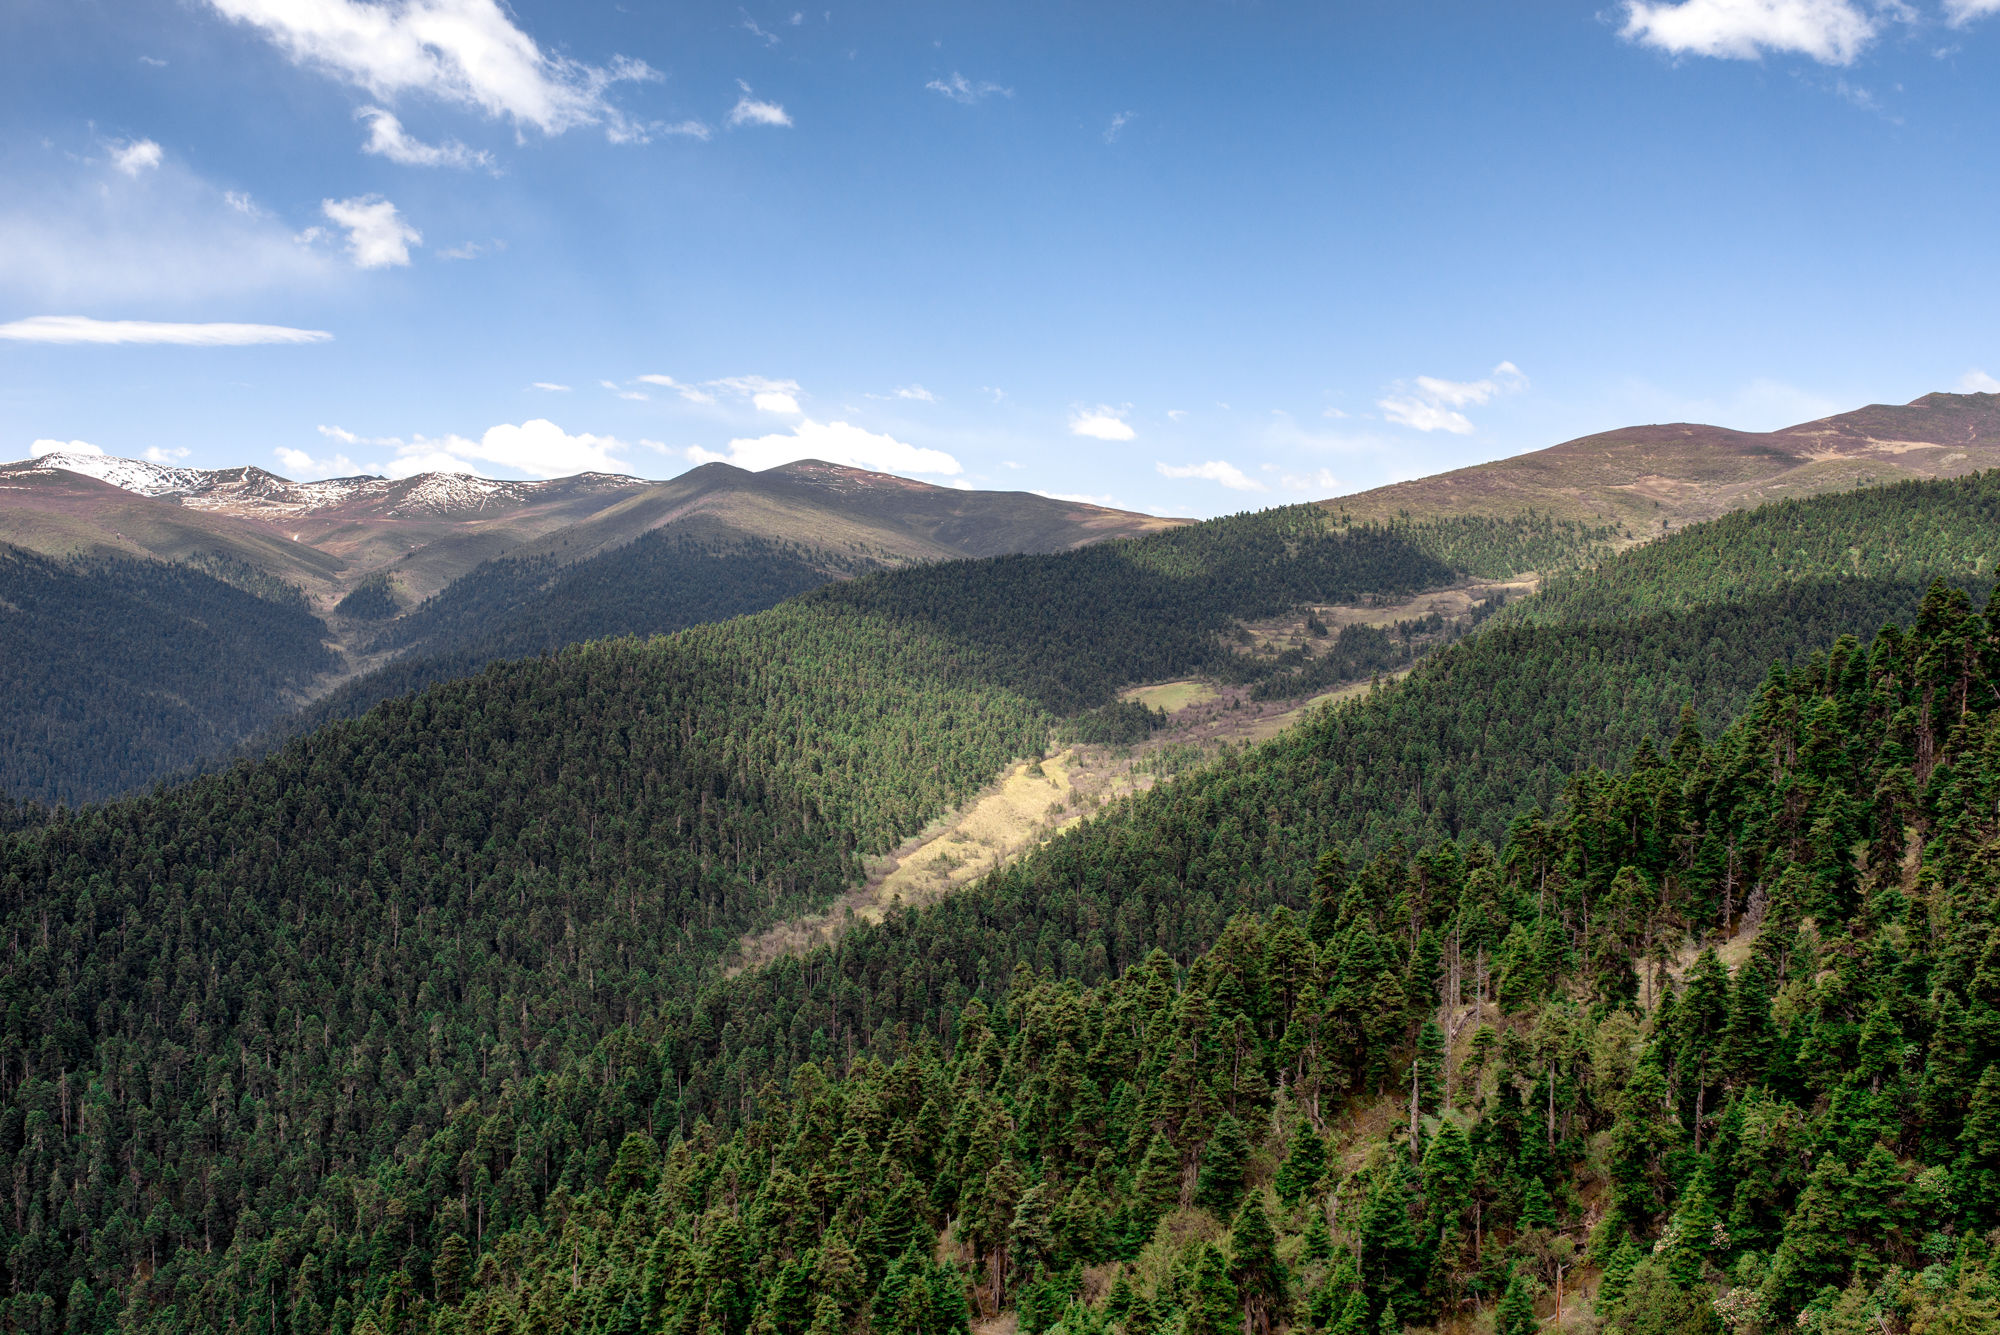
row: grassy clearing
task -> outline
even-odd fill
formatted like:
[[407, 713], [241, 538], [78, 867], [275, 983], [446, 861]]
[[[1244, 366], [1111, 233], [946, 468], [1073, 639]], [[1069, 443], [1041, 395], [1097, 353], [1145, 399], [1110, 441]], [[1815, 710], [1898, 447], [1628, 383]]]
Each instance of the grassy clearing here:
[[1184, 680], [1154, 685], [1130, 688], [1120, 693], [1120, 700], [1139, 702], [1149, 708], [1158, 709], [1170, 714], [1176, 714], [1191, 706], [1208, 703], [1219, 698], [1218, 693], [1210, 684], [1197, 680]]

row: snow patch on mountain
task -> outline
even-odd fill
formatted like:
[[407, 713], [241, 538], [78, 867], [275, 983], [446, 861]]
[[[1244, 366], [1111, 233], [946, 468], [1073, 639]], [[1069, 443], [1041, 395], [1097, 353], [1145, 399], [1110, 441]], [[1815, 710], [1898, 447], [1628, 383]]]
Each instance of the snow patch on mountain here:
[[39, 470], [61, 470], [85, 475], [142, 495], [155, 496], [191, 490], [203, 485], [208, 476], [203, 470], [169, 467], [145, 461], [112, 456], [59, 451], [47, 454], [31, 461], [24, 461], [26, 467]]

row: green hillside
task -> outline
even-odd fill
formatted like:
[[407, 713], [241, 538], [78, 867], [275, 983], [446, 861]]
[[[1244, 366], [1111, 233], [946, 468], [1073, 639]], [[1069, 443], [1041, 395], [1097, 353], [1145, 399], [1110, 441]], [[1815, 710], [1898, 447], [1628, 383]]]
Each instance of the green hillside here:
[[[1371, 595], [1395, 599], [1458, 574], [1401, 534], [1283, 510], [1057, 556], [943, 564], [832, 585], [765, 613], [651, 642], [620, 641], [502, 665], [300, 739], [264, 762], [10, 837], [0, 847], [0, 925], [19, 946], [0, 1038], [0, 1173], [41, 1184], [4, 1225], [9, 1318], [24, 1328], [319, 1329], [433, 1329], [455, 1285], [488, 1298], [539, 1264], [535, 1232], [569, 1246], [579, 1289], [585, 1236], [653, 1238], [658, 1216], [572, 1212], [604, 1183], [632, 1129], [663, 1145], [751, 1120], [808, 1060], [831, 1070], [929, 1038], [954, 1042], [972, 997], [1001, 1008], [1018, 966], [1099, 987], [1160, 950], [1192, 962], [1242, 910], [1310, 909], [1316, 864], [1337, 841], [1368, 852], [1502, 832], [1522, 809], [1554, 802], [1576, 770], [1669, 731], [1688, 697], [1718, 722], [1754, 699], [1774, 658], [1801, 658], [1849, 630], [1912, 614], [1921, 585], [1829, 571], [1811, 593], [1565, 625], [1497, 625], [1426, 660], [1405, 683], [1317, 716], [1285, 738], [1121, 805], [953, 900], [725, 983], [718, 965], [737, 935], [831, 897], [859, 863], [1045, 740], [1056, 717], [1108, 705], [1120, 685], [1235, 661], [1221, 634], [1234, 617]], [[1884, 492], [1866, 524], [1889, 533], [1974, 481]], [[1952, 571], [1979, 530], [1971, 509], [1911, 559]], [[651, 1298], [625, 1297], [584, 1329], [664, 1329]], [[1146, 1144], [1093, 1151], [1113, 1175], [1143, 1167]], [[724, 1165], [714, 1177], [747, 1209], [757, 1181]], [[1400, 1059], [1386, 1037], [1373, 1055], [1340, 1049], [1361, 1071]], [[848, 1293], [836, 1323], [864, 1311]], [[936, 1223], [952, 1196], [918, 1210]]]
[[326, 627], [307, 611], [296, 589], [277, 585], [258, 596], [218, 579], [244, 573], [222, 568], [227, 559], [211, 553], [207, 572], [184, 565], [106, 557], [59, 562], [0, 545], [0, 790], [18, 801], [75, 804], [104, 798], [182, 768], [196, 755], [229, 749], [285, 712], [337, 661], [325, 645]]
[[1537, 1297], [1581, 1270], [1597, 1276], [1588, 1309], [1611, 1330], [1647, 1335], [1740, 1329], [1981, 1331], [2000, 1319], [1990, 1231], [2000, 1224], [2000, 1000], [1986, 963], [1995, 927], [1988, 805], [2000, 792], [2000, 628], [1940, 585], [1907, 630], [1840, 642], [1770, 680], [1744, 718], [1711, 745], [1688, 717], [1664, 755], [1644, 745], [1621, 772], [1579, 772], [1554, 817], [1520, 824], [1498, 849], [1478, 840], [1352, 862], [1336, 849], [1320, 857], [1306, 910], [1238, 916], [1184, 968], [1160, 951], [1098, 986], [1018, 966], [990, 1006], [969, 1000], [943, 1034], [899, 1031], [859, 1062], [833, 1049], [725, 1109], [730, 1126], [662, 1122], [673, 1050], [615, 1039], [569, 1077], [536, 1082], [455, 1118], [375, 1200], [430, 1199], [427, 1247], [383, 1258], [380, 1210], [356, 1202], [280, 1253], [297, 1322], [357, 1328], [945, 1332], [1008, 1309], [1026, 1332], [1224, 1332], [1285, 1326], [1349, 1335], [1462, 1317], [1486, 1305], [1503, 1335], [1538, 1331]]

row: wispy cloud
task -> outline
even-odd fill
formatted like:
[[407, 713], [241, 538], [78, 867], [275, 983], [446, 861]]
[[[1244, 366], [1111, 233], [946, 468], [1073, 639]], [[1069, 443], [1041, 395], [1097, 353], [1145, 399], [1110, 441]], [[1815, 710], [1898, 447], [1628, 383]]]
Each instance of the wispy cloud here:
[[709, 405], [717, 402], [714, 395], [698, 387], [680, 382], [673, 377], [662, 374], [650, 374], [637, 377], [636, 382], [674, 389], [684, 401], [700, 405]]
[[2000, 0], [1946, 0], [1944, 8], [1947, 20], [1953, 27], [1961, 27], [1977, 19], [2000, 13]]
[[1323, 497], [1337, 493], [1343, 484], [1329, 469], [1321, 468], [1306, 474], [1284, 473], [1280, 480], [1281, 488], [1288, 491], [1307, 492]]
[[1132, 119], [1135, 113], [1128, 111], [1120, 111], [1113, 116], [1103, 134], [1104, 142], [1108, 144], [1115, 142], [1125, 127]]
[[370, 195], [342, 200], [324, 200], [322, 206], [325, 217], [348, 232], [347, 248], [356, 266], [363, 268], [406, 266], [410, 263], [409, 248], [422, 242], [421, 234], [400, 217], [395, 204], [379, 196]]
[[645, 63], [620, 56], [599, 67], [544, 52], [497, 0], [407, 0], [391, 5], [360, 0], [208, 0], [217, 13], [256, 29], [297, 64], [315, 67], [385, 100], [407, 93], [426, 94], [553, 135], [581, 125], [602, 124], [613, 139], [644, 138], [644, 131], [609, 102], [607, 91], [618, 82], [659, 78]]
[[399, 164], [412, 166], [470, 168], [491, 166], [492, 158], [485, 152], [471, 149], [453, 139], [437, 145], [425, 143], [409, 135], [397, 117], [386, 109], [370, 106], [359, 110], [355, 115], [367, 123], [371, 135], [362, 148], [365, 153], [381, 156]]
[[705, 382], [707, 388], [723, 390], [737, 397], [748, 399], [757, 410], [782, 415], [796, 415], [802, 412], [798, 399], [801, 388], [798, 382], [791, 380], [779, 380], [757, 375], [727, 377]]
[[1516, 393], [1528, 388], [1528, 378], [1511, 362], [1501, 362], [1484, 380], [1459, 382], [1421, 375], [1410, 384], [1397, 386], [1394, 393], [1377, 401], [1388, 421], [1426, 432], [1440, 430], [1455, 434], [1470, 434], [1475, 428], [1469, 419], [1457, 409], [1486, 403], [1498, 395]]
[[1981, 370], [1974, 369], [1967, 372], [1958, 382], [1957, 391], [1963, 393], [2000, 393], [2000, 380]]
[[1170, 465], [1164, 462], [1155, 463], [1160, 475], [1172, 479], [1194, 479], [1212, 481], [1230, 489], [1244, 491], [1267, 491], [1264, 484], [1246, 475], [1236, 466], [1226, 461], [1211, 460], [1187, 465]]
[[781, 40], [778, 35], [765, 29], [745, 10], [738, 9], [742, 17], [737, 27], [764, 41], [768, 45], [777, 45]]
[[789, 127], [793, 125], [792, 119], [780, 104], [755, 99], [746, 94], [738, 100], [728, 115], [727, 124], [733, 128], [748, 125], [779, 127]]
[[[1849, 0], [1682, 0], [1678, 3], [1627, 0], [1622, 35], [1629, 40], [1673, 54], [1752, 60], [1769, 53], [1800, 54], [1826, 65], [1849, 65], [1878, 34], [1881, 21]], [[1976, 3], [2000, 4], [2000, 0], [1972, 0]], [[1894, 15], [1895, 7], [1885, 7], [1883, 14]]]
[[1136, 435], [1134, 428], [1124, 419], [1125, 410], [1099, 404], [1096, 408], [1082, 408], [1073, 411], [1067, 428], [1074, 435], [1109, 441], [1131, 441]]
[[926, 83], [925, 87], [963, 105], [973, 105], [990, 96], [996, 95], [1011, 98], [1014, 92], [1011, 88], [992, 82], [972, 82], [961, 73], [955, 71], [948, 79], [934, 79]]
[[149, 139], [140, 139], [111, 147], [112, 164], [127, 176], [136, 177], [142, 172], [160, 166], [164, 153], [159, 144]]
[[329, 332], [272, 325], [237, 323], [180, 323], [122, 320], [101, 320], [79, 316], [37, 316], [0, 324], [0, 340], [58, 344], [170, 344], [186, 346], [240, 346], [260, 344], [298, 344], [322, 342], [333, 338]]
[[532, 382], [530, 388], [546, 392], [563, 393], [572, 392], [572, 386], [553, 382]]

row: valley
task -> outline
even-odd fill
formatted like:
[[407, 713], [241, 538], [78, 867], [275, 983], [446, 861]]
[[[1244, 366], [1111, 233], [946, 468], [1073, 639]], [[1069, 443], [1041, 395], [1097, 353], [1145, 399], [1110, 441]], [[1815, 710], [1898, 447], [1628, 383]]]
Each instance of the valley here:
[[[0, 1168], [25, 1187], [0, 1214], [8, 1323], [21, 1330], [430, 1332], [963, 1332], [974, 1320], [1077, 1335], [1220, 1334], [1265, 1311], [1278, 1331], [1527, 1331], [1554, 1319], [1761, 1331], [1872, 1313], [1976, 1323], [1995, 1282], [1982, 1241], [2000, 1222], [1985, 1129], [2000, 1113], [1987, 969], [1999, 632], [1986, 608], [2000, 560], [2000, 477], [1982, 471], [1745, 506], [1638, 541], [1547, 509], [1356, 520], [1360, 503], [1278, 509], [1058, 548], [895, 564], [850, 544], [836, 576], [779, 589], [834, 548], [697, 526], [590, 549], [509, 551], [396, 618], [344, 613], [391, 644], [450, 646], [457, 667], [292, 731], [258, 758], [114, 802], [13, 815], [0, 842], [0, 929], [13, 946], [0, 1032]], [[159, 561], [194, 619], [271, 608], [262, 643], [316, 613]], [[20, 570], [79, 607], [119, 592], [132, 567], [19, 556]], [[730, 570], [775, 602], [729, 616]], [[968, 509], [930, 532], [990, 541]]]

